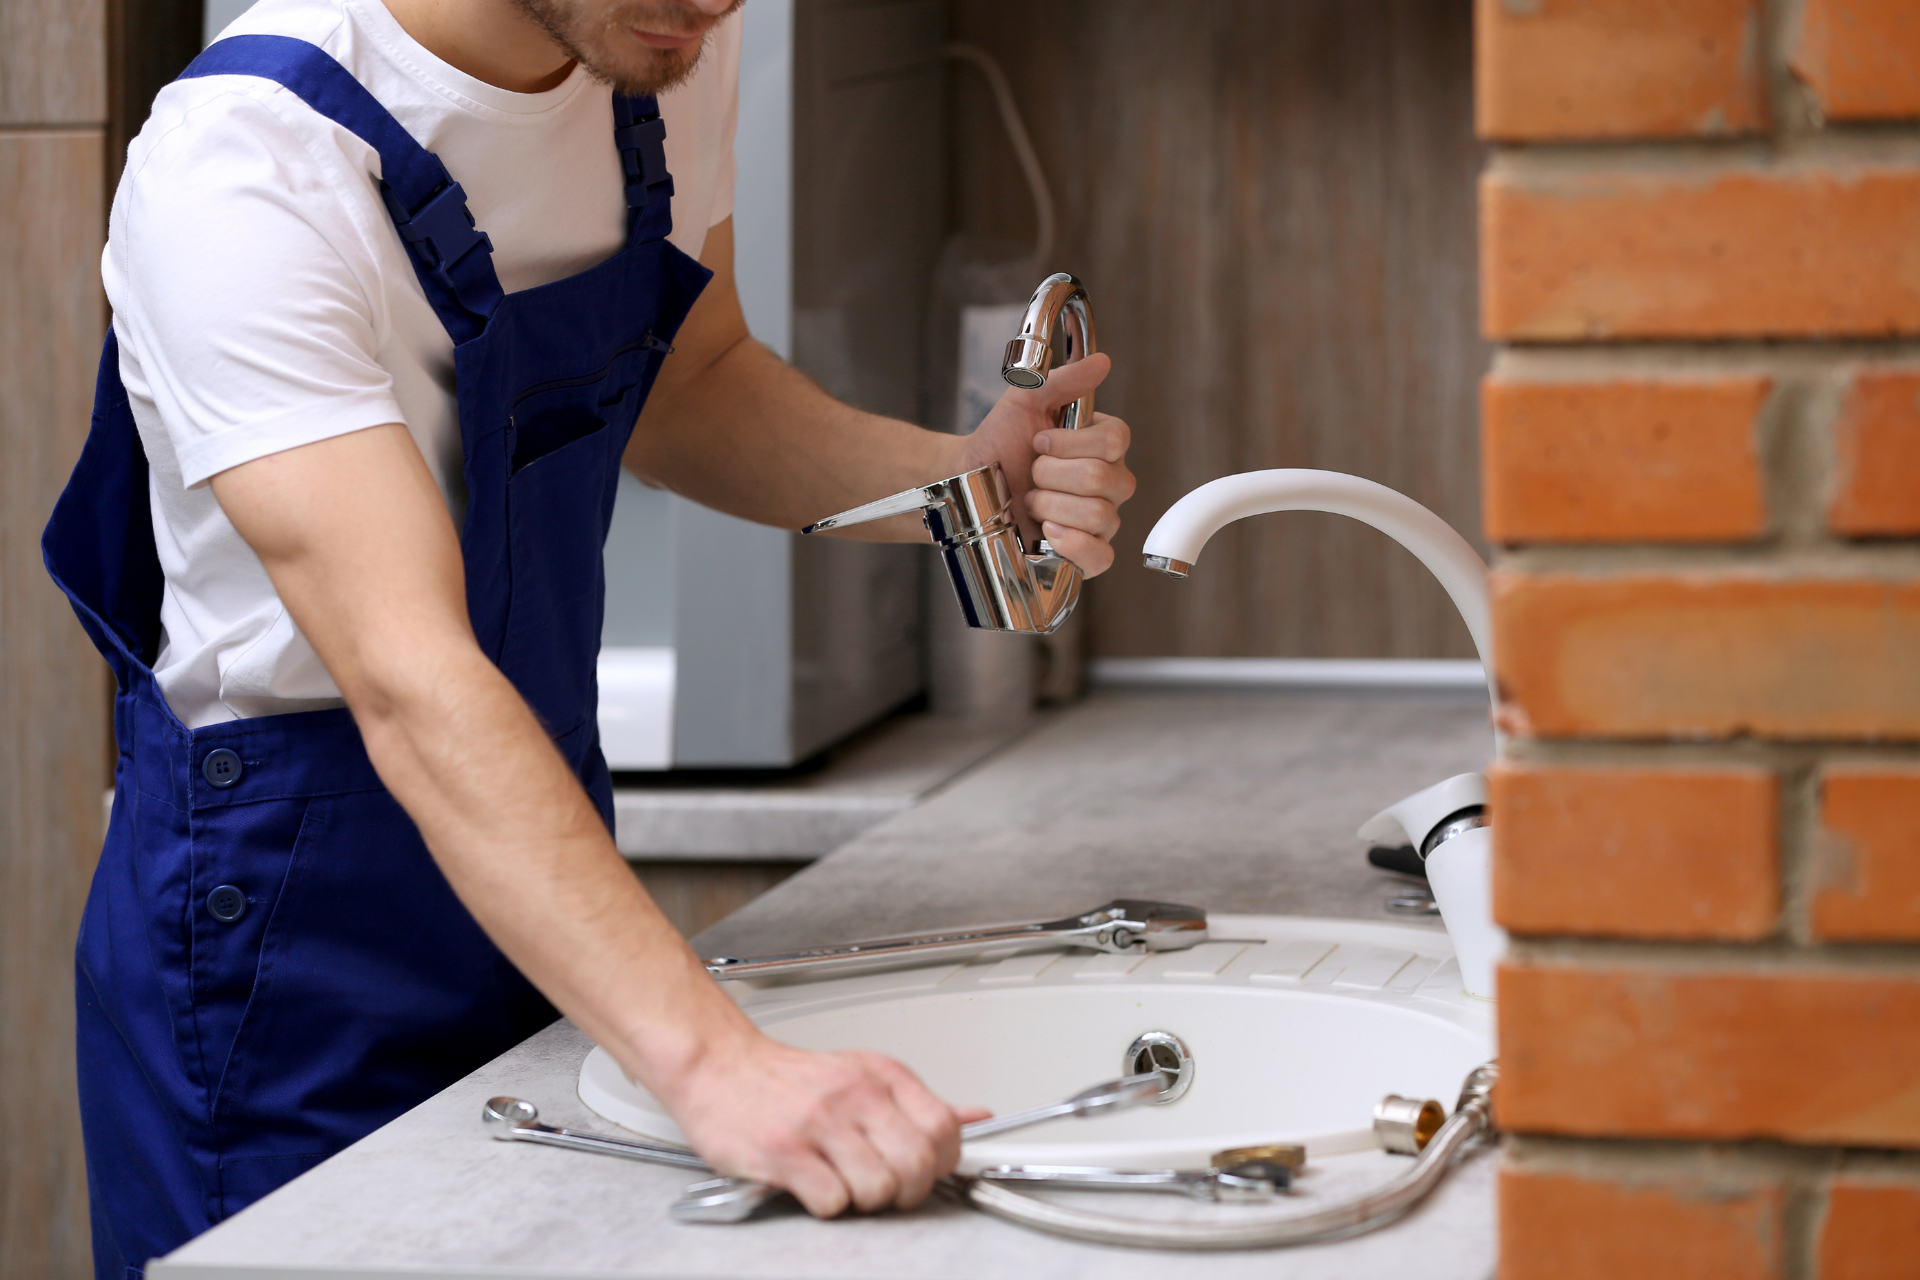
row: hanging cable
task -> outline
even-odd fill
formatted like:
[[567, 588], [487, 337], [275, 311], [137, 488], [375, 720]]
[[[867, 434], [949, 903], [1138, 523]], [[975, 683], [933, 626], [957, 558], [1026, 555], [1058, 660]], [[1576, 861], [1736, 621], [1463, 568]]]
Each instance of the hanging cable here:
[[1009, 81], [998, 62], [984, 50], [970, 43], [950, 42], [945, 49], [947, 56], [973, 64], [987, 79], [1005, 131], [1025, 177], [1033, 202], [1037, 227], [1034, 256], [1037, 264], [1044, 264], [1053, 253], [1055, 233], [1055, 211], [1052, 197], [1029, 134], [1015, 102]]

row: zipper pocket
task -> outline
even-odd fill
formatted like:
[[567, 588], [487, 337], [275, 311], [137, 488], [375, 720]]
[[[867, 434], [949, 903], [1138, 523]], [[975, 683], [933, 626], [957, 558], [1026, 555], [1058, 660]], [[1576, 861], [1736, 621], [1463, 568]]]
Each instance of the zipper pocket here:
[[510, 409], [515, 409], [528, 398], [550, 391], [591, 384], [602, 380], [620, 358], [637, 350], [650, 349], [666, 354], [673, 350], [671, 345], [660, 340], [649, 329], [645, 334], [615, 351], [606, 364], [593, 373], [562, 379], [551, 380], [530, 387], [517, 394], [510, 404]]
[[[621, 359], [637, 351], [670, 352], [671, 346], [657, 338], [650, 329], [639, 338], [617, 349], [603, 366], [593, 373], [539, 383], [518, 393], [511, 402], [506, 425], [510, 474], [516, 474], [539, 459], [607, 426], [604, 403], [590, 416], [581, 405], [581, 420], [577, 425], [542, 432], [531, 439], [523, 439], [517, 420], [519, 407], [535, 397], [580, 388], [591, 388], [606, 381], [611, 370]], [[644, 361], [642, 368], [615, 399], [616, 404], [645, 374]]]

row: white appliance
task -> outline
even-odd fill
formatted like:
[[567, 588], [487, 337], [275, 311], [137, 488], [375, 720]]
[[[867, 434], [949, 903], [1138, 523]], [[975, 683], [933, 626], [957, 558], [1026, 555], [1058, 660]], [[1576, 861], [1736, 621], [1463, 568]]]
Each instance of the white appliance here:
[[[753, 335], [844, 400], [874, 411], [923, 422], [922, 343], [930, 282], [944, 229], [944, 0], [756, 0], [744, 7], [735, 214], [737, 288]], [[607, 549], [608, 605], [600, 667], [602, 746], [614, 771], [791, 766], [914, 698], [924, 686], [921, 580], [931, 561], [924, 548], [810, 539], [723, 515], [626, 476]]]

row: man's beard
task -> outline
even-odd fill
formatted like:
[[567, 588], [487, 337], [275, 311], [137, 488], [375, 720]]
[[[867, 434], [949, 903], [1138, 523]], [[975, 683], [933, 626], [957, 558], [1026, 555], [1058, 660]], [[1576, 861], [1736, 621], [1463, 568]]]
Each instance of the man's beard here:
[[[699, 65], [708, 40], [677, 49], [658, 49], [631, 41], [640, 48], [636, 57], [622, 58], [614, 54], [610, 34], [644, 17], [650, 28], [681, 32], [705, 26], [705, 14], [690, 22], [681, 7], [670, 0], [635, 0], [617, 5], [597, 19], [582, 11], [595, 6], [588, 0], [510, 0], [537, 23], [561, 49], [594, 76], [624, 95], [660, 94], [687, 82]], [[744, 1], [736, 0], [734, 10]]]

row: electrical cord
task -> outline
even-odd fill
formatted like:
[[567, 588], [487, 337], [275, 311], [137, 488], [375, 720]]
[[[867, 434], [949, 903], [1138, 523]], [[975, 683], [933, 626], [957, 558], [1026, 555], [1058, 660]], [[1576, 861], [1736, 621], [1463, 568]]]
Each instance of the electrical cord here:
[[1009, 81], [999, 63], [983, 49], [970, 43], [952, 42], [945, 46], [946, 56], [970, 63], [979, 69], [987, 80], [1003, 125], [1026, 180], [1033, 201], [1037, 226], [1034, 260], [1043, 265], [1053, 252], [1055, 233], [1055, 211], [1052, 196], [1029, 134], [1016, 104]]

